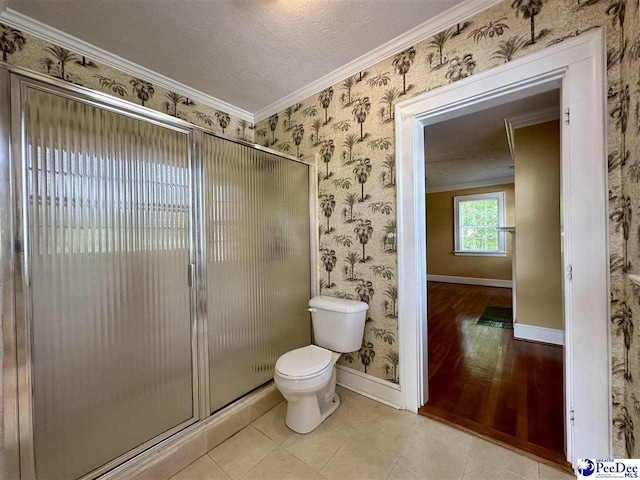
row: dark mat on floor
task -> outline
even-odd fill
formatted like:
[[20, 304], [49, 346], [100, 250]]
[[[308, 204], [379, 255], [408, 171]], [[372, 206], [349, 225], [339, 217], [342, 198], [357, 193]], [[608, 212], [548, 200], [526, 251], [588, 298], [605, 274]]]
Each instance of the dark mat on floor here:
[[513, 328], [513, 317], [512, 308], [503, 307], [487, 306], [477, 323], [481, 325], [503, 328]]

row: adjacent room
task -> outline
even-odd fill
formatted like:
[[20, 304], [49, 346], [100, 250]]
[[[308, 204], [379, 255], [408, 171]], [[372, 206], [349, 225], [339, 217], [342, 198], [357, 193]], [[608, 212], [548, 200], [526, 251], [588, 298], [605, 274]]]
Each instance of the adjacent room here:
[[563, 366], [563, 327], [560, 195], [560, 99], [555, 90], [425, 127], [428, 312], [429, 398], [419, 413], [456, 424], [557, 461], [565, 457]]
[[631, 469], [640, 453], [634, 426], [640, 425], [640, 340], [634, 324], [640, 313], [640, 4], [632, 0], [0, 0], [0, 480], [463, 479], [563, 480]]

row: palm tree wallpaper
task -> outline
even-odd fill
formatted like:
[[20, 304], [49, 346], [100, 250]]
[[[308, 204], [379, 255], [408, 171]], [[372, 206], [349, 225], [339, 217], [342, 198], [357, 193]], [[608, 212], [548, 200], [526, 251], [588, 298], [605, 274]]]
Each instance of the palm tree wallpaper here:
[[318, 97], [318, 99], [325, 113], [325, 117], [324, 124], [327, 125], [330, 119], [328, 116], [328, 109], [331, 103], [333, 96], [334, 91], [332, 87], [329, 87], [321, 92]]
[[133, 76], [129, 82], [132, 87], [133, 91], [143, 107], [146, 101], [147, 102], [152, 98], [155, 93], [155, 87], [149, 82], [139, 78]]
[[324, 140], [321, 142], [320, 151], [321, 158], [326, 168], [325, 179], [328, 179], [331, 175], [329, 171], [329, 164], [333, 156], [335, 150], [335, 146], [332, 139]]
[[355, 121], [359, 124], [360, 132], [360, 141], [363, 141], [366, 137], [364, 130], [364, 123], [366, 120], [371, 108], [371, 104], [368, 96], [356, 98], [352, 111]]
[[72, 62], [77, 62], [80, 58], [78, 55], [65, 48], [52, 45], [45, 48], [45, 54], [54, 60], [54, 64], [57, 65], [56, 76], [61, 79], [68, 81], [72, 81], [71, 78], [67, 72], [67, 65]]
[[26, 40], [22, 32], [21, 31], [6, 25], [0, 24], [1, 35], [0, 36], [0, 49], [2, 52], [2, 60], [7, 61], [9, 55], [13, 54], [24, 47]]
[[[157, 111], [175, 116], [217, 132], [245, 139], [252, 142], [254, 138], [253, 125], [246, 121], [232, 116], [225, 112], [218, 112], [215, 108], [204, 105], [198, 105], [188, 98], [147, 81], [98, 63], [80, 54], [48, 42], [7, 25], [0, 23], [0, 49], [3, 61], [123, 99], [130, 101]], [[210, 122], [211, 119], [221, 117], [222, 121]], [[229, 125], [235, 127], [224, 132]]]
[[[334, 251], [338, 263], [331, 273], [331, 288], [324, 282], [322, 294], [354, 299], [367, 298], [370, 304], [363, 348], [341, 358], [341, 364], [391, 382], [400, 382], [402, 367], [399, 360], [397, 336], [398, 299], [397, 280], [395, 145], [394, 109], [397, 102], [479, 73], [597, 28], [606, 27], [608, 46], [608, 145], [610, 210], [612, 389], [614, 411], [613, 440], [617, 457], [640, 457], [640, 442], [635, 441], [634, 425], [640, 425], [640, 382], [640, 329], [634, 329], [634, 319], [640, 318], [640, 288], [633, 288], [625, 274], [640, 272], [640, 6], [637, 0], [507, 0], [460, 23], [460, 33], [455, 25], [332, 86], [337, 97], [325, 108], [329, 123], [320, 130], [320, 144], [304, 139], [299, 146], [299, 155], [312, 160], [323, 144], [332, 140], [336, 150], [329, 164], [331, 176], [327, 178], [326, 164], [320, 163], [319, 193], [322, 197], [332, 194], [341, 213], [331, 216], [332, 235], [320, 235], [320, 251]], [[291, 107], [277, 115], [310, 130], [314, 120]], [[275, 138], [289, 138], [281, 121], [272, 132]], [[302, 102], [302, 109], [318, 104], [319, 92]], [[383, 329], [395, 341], [387, 342], [375, 334]], [[318, 213], [322, 230], [326, 229], [327, 218], [321, 209]], [[317, 268], [326, 281], [328, 273], [321, 261]], [[257, 127], [269, 128], [264, 119]]]
[[318, 211], [320, 234], [318, 270], [321, 276], [322, 294], [367, 301], [370, 305], [362, 350], [343, 356], [339, 363], [389, 382], [400, 383], [402, 375], [397, 337], [398, 314], [396, 213], [395, 144], [394, 107], [399, 101], [452, 83], [598, 28], [606, 28], [607, 41], [608, 117], [607, 121], [610, 210], [610, 258], [613, 439], [615, 457], [640, 457], [640, 442], [636, 442], [634, 427], [640, 420], [640, 340], [633, 323], [640, 317], [640, 288], [631, 285], [626, 274], [640, 272], [640, 3], [636, 0], [506, 0], [327, 88], [259, 122], [255, 127], [235, 117], [185, 98], [173, 103], [176, 93], [106, 66], [1, 23], [0, 48], [4, 61], [130, 101], [161, 112], [177, 113], [194, 124], [252, 140], [256, 131], [261, 144], [307, 159], [320, 155], [319, 197], [326, 200]]
[[406, 76], [409, 71], [412, 64], [414, 63], [416, 52], [414, 47], [411, 47], [395, 55], [392, 62], [392, 65], [398, 74], [402, 76], [402, 95], [406, 94], [407, 89], [412, 87], [412, 84], [407, 88], [406, 81]]
[[548, 30], [544, 29], [536, 34], [535, 22], [535, 18], [541, 11], [543, 4], [543, 0], [513, 0], [512, 6], [516, 11], [517, 14], [521, 14], [522, 18], [530, 20], [530, 38], [529, 43], [532, 44], [536, 42], [536, 40], [546, 34]]

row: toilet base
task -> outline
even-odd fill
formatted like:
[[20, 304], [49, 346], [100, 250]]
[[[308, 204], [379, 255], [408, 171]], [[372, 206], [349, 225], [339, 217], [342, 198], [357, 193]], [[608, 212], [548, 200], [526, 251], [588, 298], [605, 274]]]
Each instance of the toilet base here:
[[334, 392], [333, 399], [323, 403], [325, 404], [321, 406], [322, 422], [334, 412], [336, 411], [340, 404], [340, 398], [338, 394]]
[[309, 433], [314, 430], [339, 407], [340, 401], [338, 394], [334, 393], [328, 400], [318, 401], [318, 396], [314, 395], [308, 396], [302, 396], [295, 399], [289, 400], [287, 405], [286, 424], [289, 428], [297, 433], [302, 434]]
[[287, 402], [286, 425], [295, 432], [302, 434], [309, 433], [314, 430], [339, 407], [340, 398], [336, 393], [336, 378], [337, 374], [335, 364], [341, 355], [334, 352], [331, 366], [318, 376], [300, 380], [290, 380], [277, 374], [274, 377], [275, 383]]

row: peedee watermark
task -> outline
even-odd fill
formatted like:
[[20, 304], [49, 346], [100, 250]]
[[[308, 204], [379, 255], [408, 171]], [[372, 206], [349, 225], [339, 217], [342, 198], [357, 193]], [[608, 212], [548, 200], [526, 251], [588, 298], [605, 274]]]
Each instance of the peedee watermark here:
[[635, 479], [640, 478], [640, 459], [579, 459], [576, 468], [578, 474], [578, 478], [599, 479]]

